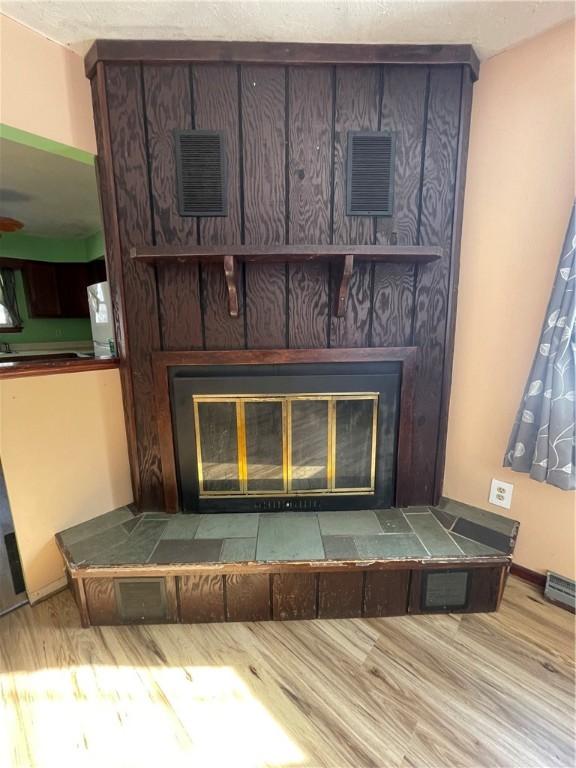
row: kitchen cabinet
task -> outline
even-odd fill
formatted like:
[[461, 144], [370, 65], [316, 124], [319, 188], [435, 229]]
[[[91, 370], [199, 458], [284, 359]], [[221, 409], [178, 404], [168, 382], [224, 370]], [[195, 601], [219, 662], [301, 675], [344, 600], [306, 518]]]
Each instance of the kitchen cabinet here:
[[106, 279], [105, 265], [103, 259], [89, 263], [59, 263], [28, 261], [23, 264], [23, 273], [29, 313], [30, 318], [78, 318], [89, 317], [86, 286]]

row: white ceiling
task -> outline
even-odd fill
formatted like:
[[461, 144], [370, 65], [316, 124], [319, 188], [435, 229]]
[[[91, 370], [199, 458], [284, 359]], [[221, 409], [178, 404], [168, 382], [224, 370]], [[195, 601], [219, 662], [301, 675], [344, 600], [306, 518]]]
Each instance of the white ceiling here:
[[84, 53], [95, 38], [229, 40], [295, 42], [431, 43], [471, 43], [482, 60], [536, 35], [574, 16], [574, 2], [570, 0], [443, 0], [289, 0], [2, 0], [2, 12], [51, 39]]
[[14, 218], [24, 223], [23, 233], [47, 237], [72, 238], [89, 236], [101, 228], [95, 170], [93, 166], [5, 139], [0, 139], [0, 215]]

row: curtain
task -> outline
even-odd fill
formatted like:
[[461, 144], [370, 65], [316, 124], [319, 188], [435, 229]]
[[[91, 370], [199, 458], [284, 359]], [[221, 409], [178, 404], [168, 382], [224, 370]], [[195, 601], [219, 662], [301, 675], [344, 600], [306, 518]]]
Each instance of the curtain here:
[[5, 318], [12, 327], [20, 327], [22, 323], [18, 310], [16, 298], [16, 292], [15, 273], [13, 269], [7, 268], [0, 268], [0, 305], [5, 309]]
[[576, 486], [576, 253], [575, 206], [573, 206], [569, 224], [537, 351], [513, 428], [503, 465], [520, 472], [529, 473], [533, 479], [553, 485], [564, 490], [574, 490]]

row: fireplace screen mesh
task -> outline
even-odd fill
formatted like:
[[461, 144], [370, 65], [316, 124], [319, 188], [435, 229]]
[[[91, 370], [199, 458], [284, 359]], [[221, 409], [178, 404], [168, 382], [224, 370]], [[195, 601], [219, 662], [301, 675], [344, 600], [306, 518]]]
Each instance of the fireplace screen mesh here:
[[230, 396], [197, 396], [193, 398], [200, 497], [219, 496], [267, 496], [301, 494], [374, 493], [378, 402], [378, 393], [326, 394]]

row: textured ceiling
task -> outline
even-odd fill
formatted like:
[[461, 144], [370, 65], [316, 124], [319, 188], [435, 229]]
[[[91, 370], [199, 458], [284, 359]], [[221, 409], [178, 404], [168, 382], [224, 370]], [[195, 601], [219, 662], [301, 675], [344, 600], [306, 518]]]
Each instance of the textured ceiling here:
[[93, 166], [5, 139], [0, 139], [0, 215], [14, 218], [24, 222], [23, 233], [63, 238], [85, 237], [92, 234], [101, 228], [95, 173]]
[[427, 43], [471, 43], [482, 60], [538, 34], [574, 16], [574, 3], [570, 0], [507, 1], [477, 0], [322, 0], [112, 0], [2, 0], [2, 12], [53, 40], [72, 47], [83, 54], [94, 38], [232, 40], [294, 42]]

